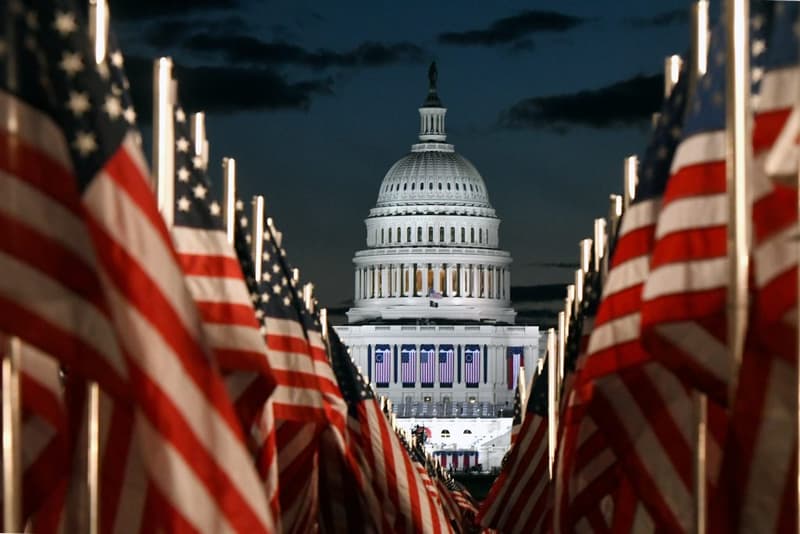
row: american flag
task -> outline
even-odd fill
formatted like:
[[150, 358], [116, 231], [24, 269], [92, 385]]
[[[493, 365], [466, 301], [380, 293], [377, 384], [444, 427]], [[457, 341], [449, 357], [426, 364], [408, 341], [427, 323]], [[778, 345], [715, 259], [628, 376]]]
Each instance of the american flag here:
[[753, 216], [755, 295], [754, 311], [750, 317], [750, 328], [756, 343], [744, 352], [731, 418], [731, 425], [719, 487], [728, 489], [728, 501], [721, 505], [727, 513], [727, 529], [732, 532], [775, 531], [795, 531], [797, 520], [797, 369], [796, 317], [797, 295], [797, 161], [795, 153], [791, 162], [791, 182], [775, 181], [765, 174], [765, 164], [775, 152], [788, 149], [781, 145], [781, 131], [789, 127], [789, 114], [797, 111], [797, 96], [800, 90], [800, 60], [798, 56], [800, 21], [798, 5], [791, 3], [774, 3], [766, 18], [753, 17], [753, 33], [757, 35], [759, 29], [767, 35], [763, 41], [753, 37], [752, 48], [763, 51], [763, 62], [753, 64], [753, 79], [762, 82], [754, 108], [753, 153]]
[[465, 382], [468, 387], [477, 387], [480, 379], [480, 345], [465, 345], [464, 350], [464, 356]]
[[136, 406], [136, 429], [150, 481], [169, 504], [163, 518], [167, 530], [184, 524], [201, 531], [227, 528], [261, 532], [273, 530], [272, 519], [229, 398], [204, 341], [199, 315], [185, 284], [168, 231], [156, 207], [137, 134], [132, 132], [106, 62], [96, 66], [82, 11], [69, 1], [38, 2], [33, 8], [20, 2], [6, 3], [0, 96], [5, 152], [1, 153], [4, 231], [0, 237], [0, 267], [9, 283], [1, 287], [0, 329], [23, 338], [117, 394], [129, 394]]
[[523, 419], [520, 390], [519, 383], [515, 390], [513, 405], [513, 417], [510, 442], [511, 440], [512, 447], [515, 442], [520, 430]]
[[423, 387], [433, 387], [435, 380], [436, 358], [436, 347], [433, 345], [421, 345], [419, 350], [420, 352], [420, 382]]
[[[451, 532], [449, 525], [442, 521], [444, 514], [437, 503], [430, 499], [423, 481], [407, 451], [391, 427], [388, 420], [373, 393], [352, 362], [335, 332], [330, 328], [331, 361], [348, 408], [348, 423], [350, 454], [359, 469], [356, 479], [363, 481], [364, 502], [369, 506], [367, 516], [372, 518], [378, 531], [389, 532]], [[359, 526], [357, 530], [370, 530], [365, 526]]]
[[389, 387], [391, 376], [391, 347], [388, 345], [376, 345], [374, 351], [374, 374], [377, 387]]
[[[68, 479], [71, 465], [70, 450], [75, 438], [75, 429], [70, 424], [70, 414], [61, 380], [58, 362], [31, 346], [17, 340], [20, 356], [21, 432], [22, 478], [22, 520], [32, 519], [41, 531], [52, 524], [57, 526], [64, 506]], [[6, 348], [7, 339], [0, 333], [0, 347]]]
[[[698, 84], [686, 117], [681, 142], [675, 152], [656, 227], [648, 277], [642, 292], [641, 321], [642, 341], [648, 352], [692, 385], [723, 405], [727, 403], [731, 366], [726, 336], [726, 304], [728, 280], [727, 234], [728, 200], [726, 192], [725, 91], [725, 29], [721, 25], [716, 27], [712, 36], [709, 68]], [[759, 40], [758, 31], [753, 31], [753, 38]]]
[[405, 386], [413, 386], [416, 382], [416, 345], [402, 345], [400, 350], [401, 372], [401, 383]]
[[454, 381], [455, 353], [453, 345], [439, 345], [439, 382], [440, 386], [451, 387]]
[[[573, 484], [587, 484], [600, 478], [591, 473], [611, 472], [615, 464], [620, 465], [633, 490], [627, 494], [641, 501], [649, 520], [669, 528], [685, 530], [691, 527], [693, 515], [692, 475], [693, 457], [692, 429], [697, 425], [691, 394], [682, 381], [645, 350], [639, 339], [641, 300], [652, 297], [643, 286], [648, 279], [652, 250], [659, 235], [656, 227], [669, 174], [668, 170], [678, 139], [688, 139], [690, 145], [696, 138], [697, 130], [681, 133], [681, 122], [684, 106], [692, 107], [695, 101], [686, 102], [687, 78], [684, 72], [669, 98], [644, 159], [642, 176], [633, 202], [623, 216], [621, 229], [588, 348], [588, 354], [575, 382], [592, 415], [580, 422], [579, 431], [590, 437], [599, 428], [615, 454], [595, 455], [592, 461], [580, 468], [574, 463]], [[721, 32], [715, 31], [711, 55], [712, 70], [719, 68], [718, 41]], [[694, 98], [704, 98], [703, 91], [714, 85], [700, 81]], [[636, 508], [637, 504], [616, 500], [615, 507]], [[681, 161], [681, 151], [693, 153], [682, 144], [675, 154], [675, 161]], [[709, 435], [709, 451], [718, 450], [712, 431]], [[566, 455], [574, 454], [581, 446], [579, 438]], [[654, 256], [652, 260], [656, 266], [661, 259]], [[709, 468], [712, 479], [716, 471]], [[701, 149], [712, 145], [700, 144]]]
[[520, 366], [524, 366], [523, 351], [523, 347], [508, 347], [507, 350], [506, 360], [507, 366], [507, 389], [512, 390], [516, 385]]
[[548, 468], [548, 407], [547, 403], [548, 381], [547, 366], [552, 364], [553, 356], [548, 354], [543, 371], [536, 378], [526, 406], [526, 414], [516, 440], [507, 454], [500, 474], [493, 484], [488, 495], [481, 505], [477, 521], [484, 527], [493, 528], [503, 532], [535, 532], [547, 530], [545, 510], [551, 497]]
[[[259, 260], [260, 273], [256, 293], [251, 297], [256, 303], [256, 314], [261, 322], [261, 329], [267, 341], [268, 355], [276, 386], [263, 413], [257, 436], [264, 446], [259, 462], [259, 471], [269, 487], [269, 478], [277, 472], [277, 488], [284, 531], [301, 532], [314, 527], [318, 513], [318, 458], [320, 432], [331, 431], [327, 438], [340, 449], [344, 448], [345, 406], [329, 362], [317, 317], [309, 313], [299, 298], [278, 232], [269, 219], [264, 229]], [[241, 210], [238, 224], [242, 232], [252, 224]], [[274, 450], [269, 441], [274, 439]]]
[[246, 284], [239, 258], [233, 244], [228, 243], [222, 217], [222, 208], [207, 178], [202, 157], [195, 155], [192, 148], [194, 144], [186, 114], [178, 104], [174, 109], [175, 167], [175, 199], [174, 222], [171, 232], [180, 263], [186, 278], [186, 282], [200, 313], [205, 336], [223, 370], [234, 373], [226, 381], [243, 425], [249, 429], [271, 390], [272, 377], [268, 362], [266, 347], [251, 299], [251, 291]]

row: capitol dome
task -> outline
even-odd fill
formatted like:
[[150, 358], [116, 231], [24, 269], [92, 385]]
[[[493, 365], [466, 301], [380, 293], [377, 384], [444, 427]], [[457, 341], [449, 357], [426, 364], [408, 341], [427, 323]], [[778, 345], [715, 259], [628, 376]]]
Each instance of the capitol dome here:
[[353, 261], [356, 267], [354, 307], [347, 312], [349, 323], [378, 319], [433, 319], [489, 321], [512, 323], [516, 314], [510, 306], [510, 253], [499, 249], [499, 219], [490, 203], [486, 184], [475, 166], [446, 142], [445, 119], [446, 111], [437, 95], [435, 63], [431, 68], [429, 92], [420, 112], [419, 142], [412, 145], [410, 152], [391, 166], [380, 185], [377, 201], [365, 221], [367, 233], [367, 249], [357, 252]]
[[381, 185], [376, 206], [403, 205], [424, 203], [428, 204], [469, 205], [490, 207], [487, 189], [481, 176], [472, 163], [454, 151], [452, 145], [441, 143], [420, 143], [412, 147], [412, 152], [399, 160], [389, 169]]

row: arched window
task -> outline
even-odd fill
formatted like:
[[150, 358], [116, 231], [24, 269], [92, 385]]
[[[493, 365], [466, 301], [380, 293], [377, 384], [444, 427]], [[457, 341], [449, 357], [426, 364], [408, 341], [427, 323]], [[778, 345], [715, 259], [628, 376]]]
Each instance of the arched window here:
[[392, 242], [392, 233], [391, 229], [388, 229], [388, 233], [387, 231], [388, 237], [388, 243], [391, 244]]
[[428, 230], [428, 242], [433, 242], [434, 238], [433, 233], [433, 227], [429, 227]]
[[469, 429], [465, 429], [463, 432], [463, 434], [472, 434], [472, 431]]
[[475, 243], [475, 235], [474, 228], [471, 228], [470, 235], [470, 243]]
[[413, 183], [411, 185], [411, 189], [414, 190], [415, 190], [415, 185], [417, 184]]
[[461, 229], [461, 242], [464, 243], [465, 241], [465, 229], [463, 226]]
[[406, 241], [410, 243], [411, 241], [411, 228], [409, 227], [407, 227], [406, 237]]
[[439, 235], [439, 242], [444, 242], [445, 238], [445, 231], [444, 227], [440, 227], [439, 230], [440, 230]]
[[450, 229], [450, 240], [451, 242], [455, 242], [455, 229], [456, 228], [452, 227]]
[[449, 438], [450, 436], [450, 431], [447, 429], [443, 429], [440, 434], [442, 438]]
[[429, 185], [429, 189], [432, 190], [434, 189], [433, 184], [433, 182], [430, 182]]
[[447, 189], [448, 191], [451, 190], [451, 183], [448, 182], [447, 185]]
[[396, 238], [397, 243], [400, 243], [401, 241], [401, 228], [399, 227], [397, 227]]
[[438, 188], [441, 192], [442, 188], [442, 184], [440, 181], [438, 184]]
[[479, 243], [482, 243], [483, 241], [483, 234], [482, 229], [479, 229]]
[[417, 229], [417, 242], [421, 242], [422, 240], [422, 229], [423, 228], [419, 227]]
[[405, 183], [403, 185], [403, 190], [407, 190], [407, 185], [409, 184]]
[[385, 243], [384, 242], [384, 229], [381, 229], [381, 244]]

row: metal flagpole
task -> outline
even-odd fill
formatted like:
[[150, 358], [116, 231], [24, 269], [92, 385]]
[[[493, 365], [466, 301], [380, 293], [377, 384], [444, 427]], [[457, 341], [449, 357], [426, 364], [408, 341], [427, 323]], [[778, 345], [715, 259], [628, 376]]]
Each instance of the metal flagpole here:
[[635, 197], [636, 188], [638, 184], [638, 160], [637, 156], [634, 155], [624, 158], [624, 173], [623, 196], [622, 202], [623, 204], [623, 211], [627, 209], [630, 204]]
[[21, 404], [20, 385], [21, 341], [16, 337], [8, 337], [5, 341], [2, 364], [2, 426], [3, 462], [3, 530], [7, 532], [22, 532], [22, 467], [21, 444], [21, 419], [20, 414]]
[[[98, 534], [100, 530], [100, 414], [101, 407], [99, 383], [93, 381], [88, 381], [87, 386], [87, 451], [86, 480], [88, 496], [88, 534]], [[95, 61], [98, 66], [106, 60], [109, 26], [109, 14], [107, 0], [89, 0], [90, 36], [94, 42]]]
[[256, 281], [260, 281], [262, 276], [262, 264], [261, 260], [263, 253], [264, 226], [265, 222], [264, 215], [264, 196], [258, 195], [253, 197], [252, 202], [251, 251], [254, 267], [254, 276]]
[[[223, 172], [223, 213], [227, 239], [231, 245], [234, 241], [235, 228], [236, 194], [236, 163], [233, 158], [225, 157], [222, 162]], [[255, 258], [253, 262], [258, 262]]]
[[612, 239], [616, 237], [622, 214], [623, 201], [622, 196], [613, 194], [609, 196], [610, 205], [609, 210], [607, 238], [607, 242], [606, 246], [608, 250], [604, 256], [601, 265], [601, 273], [604, 281], [608, 272], [609, 266], [611, 259], [611, 252], [610, 248]]
[[200, 158], [201, 166], [203, 170], [207, 169], [209, 157], [209, 144], [206, 133], [205, 116], [205, 112], [196, 112], [191, 115], [191, 134], [194, 140], [194, 152], [195, 156]]
[[547, 351], [548, 407], [548, 472], [550, 480], [553, 480], [553, 472], [558, 424], [558, 407], [556, 401], [556, 363], [555, 359], [556, 353], [556, 331], [551, 327], [548, 331], [547, 344]]
[[167, 56], [154, 60], [153, 94], [153, 159], [155, 188], [157, 193], [158, 207], [168, 227], [172, 227], [174, 211], [174, 125], [173, 121], [175, 84], [172, 78], [172, 61]]
[[[707, 476], [707, 396], [696, 389], [693, 393], [693, 401], [696, 420], [695, 436], [694, 483], [695, 504], [694, 517], [696, 534], [704, 534], [707, 529], [707, 519], [708, 503], [706, 487]], [[692, 5], [692, 44], [694, 56], [694, 70], [691, 74], [693, 80], [705, 74], [707, 66], [708, 42], [708, 1], [701, 0]], [[677, 74], [675, 78], [677, 84]], [[665, 97], [670, 94], [665, 93]]]
[[726, 116], [726, 172], [729, 213], [727, 246], [729, 262], [728, 309], [728, 342], [732, 357], [732, 386], [730, 391], [731, 399], [735, 393], [738, 371], [741, 362], [747, 314], [748, 239], [749, 207], [747, 200], [748, 176], [751, 159], [749, 100], [750, 96], [749, 73], [749, 0], [726, 0], [727, 43]]

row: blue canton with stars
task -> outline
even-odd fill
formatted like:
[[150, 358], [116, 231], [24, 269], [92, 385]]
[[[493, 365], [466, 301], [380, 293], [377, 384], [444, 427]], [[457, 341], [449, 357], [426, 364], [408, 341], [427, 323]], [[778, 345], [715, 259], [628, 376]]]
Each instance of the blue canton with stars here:
[[[800, 7], [797, 3], [781, 2], [775, 2], [772, 11], [768, 12], [764, 31], [768, 36], [767, 48], [763, 62], [763, 68], [769, 70], [792, 66], [796, 67], [800, 59]], [[763, 73], [763, 69], [760, 73], [756, 70], [758, 66], [753, 69], [759, 79]], [[759, 19], [754, 18], [757, 24]], [[754, 24], [754, 32], [757, 31]]]
[[17, 0], [3, 3], [5, 24], [0, 44], [0, 88], [19, 97], [55, 120], [64, 133], [74, 166], [79, 187], [84, 190], [99, 171], [119, 148], [136, 117], [126, 93], [122, 57], [118, 49], [113, 48], [103, 62], [95, 64], [93, 43], [88, 38], [86, 14], [72, 2], [61, 0], [35, 2], [32, 8]]
[[262, 334], [267, 334], [265, 319], [272, 318], [295, 321], [307, 331], [311, 329], [320, 330], [319, 320], [307, 311], [303, 303], [298, 297], [294, 283], [291, 277], [291, 269], [285, 261], [285, 251], [277, 245], [273, 231], [268, 224], [264, 228], [262, 257], [256, 260], [261, 262], [262, 273], [260, 281], [254, 278], [255, 268], [251, 256], [251, 244], [250, 221], [244, 211], [244, 204], [240, 199], [236, 204], [237, 222], [235, 236], [235, 246], [256, 311], [256, 315], [261, 325]]
[[541, 373], [536, 378], [526, 406], [526, 412], [529, 414], [535, 414], [544, 418], [548, 418], [548, 367], [552, 359], [548, 353]]
[[174, 225], [207, 230], [223, 230], [222, 210], [218, 201], [212, 198], [211, 188], [206, 174], [202, 157], [194, 154], [193, 143], [186, 114], [180, 106], [176, 104], [174, 112], [174, 128], [175, 150], [174, 154], [175, 176], [175, 198]]
[[375, 398], [372, 390], [354, 364], [343, 343], [333, 329], [329, 327], [329, 342], [332, 368], [343, 397], [348, 407], [348, 412], [352, 417], [357, 414], [358, 403], [366, 400]]

